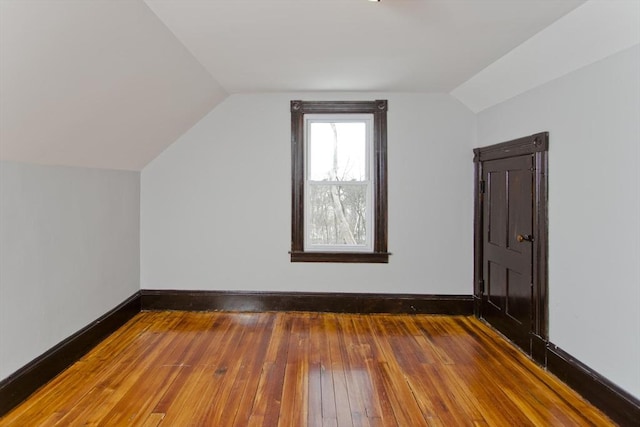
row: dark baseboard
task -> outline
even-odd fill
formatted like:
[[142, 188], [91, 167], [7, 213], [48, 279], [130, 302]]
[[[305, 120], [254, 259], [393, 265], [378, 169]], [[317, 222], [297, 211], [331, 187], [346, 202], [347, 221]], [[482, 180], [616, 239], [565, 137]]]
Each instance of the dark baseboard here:
[[143, 310], [228, 311], [258, 312], [265, 311], [302, 311], [367, 314], [371, 313], [473, 315], [473, 298], [469, 295], [431, 295], [407, 294], [317, 293], [279, 292], [242, 292], [208, 291], [154, 290], [141, 290], [141, 306]]
[[612, 420], [622, 426], [637, 426], [640, 421], [640, 401], [601, 375], [553, 344], [548, 343], [546, 354], [547, 370], [552, 373], [580, 394], [587, 400], [607, 414]]
[[56, 345], [5, 379], [0, 382], [0, 418], [28, 397], [35, 391], [80, 358], [134, 316], [140, 312], [140, 296], [138, 292], [118, 306], [82, 329]]

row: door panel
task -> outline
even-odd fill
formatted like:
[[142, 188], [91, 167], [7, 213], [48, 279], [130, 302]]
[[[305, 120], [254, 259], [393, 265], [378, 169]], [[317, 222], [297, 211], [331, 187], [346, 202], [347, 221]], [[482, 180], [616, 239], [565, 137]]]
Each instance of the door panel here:
[[505, 207], [507, 187], [503, 171], [488, 172], [486, 179], [488, 189], [490, 189], [487, 206], [488, 212], [486, 217], [488, 220], [488, 242], [499, 247], [505, 246], [507, 239], [506, 217], [507, 213]]
[[487, 301], [499, 310], [505, 305], [504, 297], [507, 293], [506, 286], [507, 285], [506, 270], [499, 264], [488, 261], [486, 269], [488, 273], [488, 280], [485, 281], [487, 287], [485, 296], [486, 294]]
[[506, 306], [505, 312], [511, 319], [524, 327], [528, 328], [530, 324], [531, 289], [530, 282], [530, 278], [514, 270], [508, 269], [507, 272], [507, 289], [508, 287]]
[[530, 332], [532, 327], [532, 245], [531, 238], [533, 226], [533, 154], [483, 162], [483, 179], [486, 184], [484, 199], [483, 260], [483, 278], [485, 285], [483, 316], [498, 329], [529, 353]]

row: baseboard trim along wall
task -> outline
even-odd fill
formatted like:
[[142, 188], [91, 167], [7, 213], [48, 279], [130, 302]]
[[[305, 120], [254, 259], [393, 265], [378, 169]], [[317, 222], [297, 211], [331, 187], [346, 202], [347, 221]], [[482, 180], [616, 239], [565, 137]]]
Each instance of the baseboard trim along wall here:
[[473, 299], [471, 295], [439, 295], [393, 294], [343, 293], [260, 292], [193, 291], [161, 290], [141, 290], [141, 304], [142, 310], [225, 311], [259, 312], [264, 311], [304, 311], [365, 314], [373, 313], [473, 315]]
[[[250, 312], [273, 311], [301, 311], [370, 314], [374, 313], [415, 314], [473, 315], [473, 297], [464, 295], [362, 294], [333, 293], [242, 292], [207, 291], [147, 290], [141, 290], [106, 314], [52, 348], [0, 382], [0, 417], [22, 402], [35, 391], [80, 358], [142, 310], [148, 311], [163, 310], [196, 311], [239, 311]], [[635, 425], [640, 417], [640, 401], [555, 345], [540, 338], [535, 344], [535, 360], [571, 387], [621, 425]]]
[[75, 362], [115, 331], [140, 312], [140, 294], [136, 293], [115, 308], [64, 340], [59, 343], [0, 382], [0, 417], [7, 413], [13, 408], [23, 401], [39, 388]]
[[640, 401], [601, 375], [550, 342], [546, 350], [546, 369], [555, 375], [581, 395], [592, 404], [600, 409], [621, 426], [636, 426], [640, 419]]

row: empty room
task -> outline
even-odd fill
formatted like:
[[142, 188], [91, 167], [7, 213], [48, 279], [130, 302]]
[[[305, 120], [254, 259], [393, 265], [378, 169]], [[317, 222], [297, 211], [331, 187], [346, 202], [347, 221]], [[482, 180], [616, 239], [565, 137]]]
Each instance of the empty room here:
[[0, 0], [0, 426], [581, 426], [640, 426], [640, 0]]

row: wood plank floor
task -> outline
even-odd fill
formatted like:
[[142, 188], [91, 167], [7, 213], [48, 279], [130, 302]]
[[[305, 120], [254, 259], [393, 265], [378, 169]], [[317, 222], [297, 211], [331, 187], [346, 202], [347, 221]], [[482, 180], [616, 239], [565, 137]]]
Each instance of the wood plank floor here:
[[147, 426], [545, 426], [612, 425], [608, 419], [558, 380], [544, 372], [479, 320], [465, 317], [366, 315], [346, 315], [307, 313], [229, 313], [143, 312], [0, 420], [2, 426], [142, 425]]

